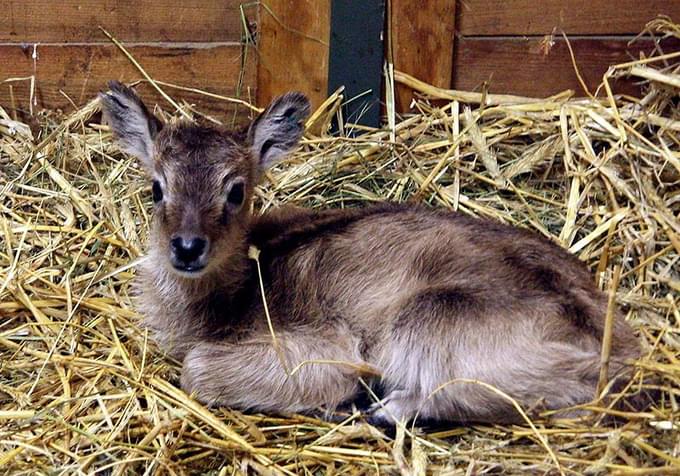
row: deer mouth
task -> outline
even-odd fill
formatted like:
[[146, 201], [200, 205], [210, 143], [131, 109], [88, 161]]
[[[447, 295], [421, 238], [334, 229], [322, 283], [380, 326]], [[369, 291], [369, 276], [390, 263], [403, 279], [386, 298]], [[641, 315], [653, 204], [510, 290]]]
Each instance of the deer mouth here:
[[170, 263], [174, 272], [184, 277], [193, 278], [199, 277], [207, 267], [207, 260], [199, 258], [188, 262], [180, 259], [176, 256], [171, 254], [170, 259]]
[[173, 264], [173, 267], [178, 271], [185, 273], [198, 273], [203, 270], [204, 270], [206, 266], [202, 264], [194, 264], [190, 265], [182, 264]]
[[173, 274], [181, 278], [192, 280], [197, 280], [204, 276], [206, 271], [207, 266], [204, 264], [186, 264], [172, 263], [171, 267]]

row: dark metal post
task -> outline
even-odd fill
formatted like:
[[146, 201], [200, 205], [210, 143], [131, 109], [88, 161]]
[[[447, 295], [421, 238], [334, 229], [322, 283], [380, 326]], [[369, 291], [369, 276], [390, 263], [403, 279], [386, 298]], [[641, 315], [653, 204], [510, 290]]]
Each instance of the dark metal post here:
[[379, 128], [381, 109], [380, 103], [381, 94], [383, 54], [383, 33], [385, 9], [385, 0], [331, 0], [331, 21], [328, 88], [329, 95], [344, 84], [346, 102], [357, 96], [361, 97], [350, 102], [343, 110], [345, 121]]

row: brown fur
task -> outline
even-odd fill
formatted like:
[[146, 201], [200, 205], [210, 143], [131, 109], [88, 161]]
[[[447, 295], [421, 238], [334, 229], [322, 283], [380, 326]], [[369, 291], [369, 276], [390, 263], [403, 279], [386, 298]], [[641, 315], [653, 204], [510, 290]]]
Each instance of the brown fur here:
[[[139, 271], [140, 308], [160, 345], [183, 362], [182, 386], [208, 404], [277, 412], [303, 411], [335, 407], [358, 393], [358, 366], [367, 365], [379, 370], [387, 398], [374, 409], [376, 417], [411, 418], [415, 416], [443, 420], [506, 422], [519, 418], [512, 405], [495, 394], [475, 384], [452, 384], [432, 395], [439, 386], [454, 379], [475, 379], [491, 384], [528, 407], [539, 403], [551, 410], [592, 400], [599, 374], [599, 356], [607, 304], [605, 296], [596, 289], [585, 266], [560, 247], [532, 233], [497, 223], [419, 207], [386, 204], [363, 209], [315, 211], [285, 207], [255, 218], [249, 211], [253, 188], [260, 176], [264, 157], [281, 142], [276, 127], [303, 105], [284, 96], [271, 106], [247, 133], [236, 135], [206, 127], [181, 125], [167, 127], [152, 137], [151, 175], [164, 181], [167, 198], [157, 206], [147, 258]], [[168, 241], [179, 229], [206, 237], [210, 242], [209, 264], [203, 273], [189, 277], [175, 271], [168, 260]], [[619, 375], [627, 369], [625, 361], [639, 355], [639, 344], [625, 321], [617, 314], [614, 329], [610, 375]], [[224, 181], [236, 176], [246, 179], [246, 202], [237, 212], [224, 214]], [[267, 325], [255, 264], [247, 255], [249, 245], [259, 248], [265, 295], [279, 345], [278, 353]], [[286, 373], [302, 362], [317, 361], [343, 361], [357, 366], [309, 362], [291, 377]], [[110, 121], [117, 135], [125, 133], [113, 117]], [[288, 143], [280, 147], [281, 154], [293, 146]]]

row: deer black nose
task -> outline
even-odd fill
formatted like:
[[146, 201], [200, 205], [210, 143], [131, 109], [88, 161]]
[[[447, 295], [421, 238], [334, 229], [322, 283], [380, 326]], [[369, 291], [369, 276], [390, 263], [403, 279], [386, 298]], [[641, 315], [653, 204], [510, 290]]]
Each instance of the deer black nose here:
[[196, 237], [188, 239], [181, 237], [172, 238], [170, 242], [172, 250], [176, 257], [179, 261], [187, 264], [191, 263], [199, 258], [206, 248], [207, 243], [205, 239]]

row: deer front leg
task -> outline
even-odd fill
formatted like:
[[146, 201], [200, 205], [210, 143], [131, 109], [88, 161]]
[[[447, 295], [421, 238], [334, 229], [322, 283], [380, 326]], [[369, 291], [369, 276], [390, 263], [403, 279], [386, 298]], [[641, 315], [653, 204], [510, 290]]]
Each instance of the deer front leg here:
[[[287, 334], [277, 334], [278, 352], [269, 335], [239, 343], [204, 342], [196, 345], [185, 357], [182, 373], [181, 384], [184, 390], [195, 395], [197, 399], [210, 406], [221, 406], [267, 412], [305, 412], [323, 407], [331, 409], [355, 396], [358, 390], [358, 373], [356, 369], [361, 360], [357, 347], [348, 336], [335, 335], [330, 336]], [[353, 364], [331, 363], [327, 361], [343, 362]]]

